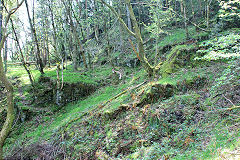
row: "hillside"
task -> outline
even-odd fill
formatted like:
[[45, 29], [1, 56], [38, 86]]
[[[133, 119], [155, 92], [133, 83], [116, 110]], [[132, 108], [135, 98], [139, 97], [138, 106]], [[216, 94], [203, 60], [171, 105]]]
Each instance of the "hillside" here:
[[[36, 14], [32, 21], [29, 16], [31, 36], [27, 35], [29, 39], [23, 40], [20, 35], [22, 30], [17, 23], [19, 15], [15, 12], [24, 2], [28, 13], [28, 7], [34, 11], [34, 6], [24, 1], [7, 3], [3, 17], [8, 21], [6, 14], [10, 12], [12, 26], [9, 30], [9, 34], [4, 32], [0, 48], [3, 53], [0, 58], [0, 159], [11, 160], [68, 160], [73, 159], [96, 160], [134, 159], [155, 160], [202, 160], [211, 159], [236, 160], [240, 159], [240, 45], [239, 11], [240, 3], [236, 1], [193, 1], [137, 1], [133, 0], [115, 1], [79, 1], [73, 2], [62, 0], [58, 3], [54, 0], [45, 3], [40, 0], [36, 2]], [[15, 5], [12, 11], [6, 9]], [[9, 36], [11, 40], [6, 40], [5, 36]], [[11, 44], [4, 47], [4, 43]]]

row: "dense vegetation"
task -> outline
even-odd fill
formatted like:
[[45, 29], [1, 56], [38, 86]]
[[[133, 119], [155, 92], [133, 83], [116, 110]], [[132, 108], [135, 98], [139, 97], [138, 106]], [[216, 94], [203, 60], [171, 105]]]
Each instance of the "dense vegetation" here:
[[240, 62], [240, 0], [83, 0], [70, 1], [66, 0], [0, 0], [0, 27], [1, 31], [0, 58], [0, 159], [14, 160], [22, 159], [153, 159], [240, 159]]

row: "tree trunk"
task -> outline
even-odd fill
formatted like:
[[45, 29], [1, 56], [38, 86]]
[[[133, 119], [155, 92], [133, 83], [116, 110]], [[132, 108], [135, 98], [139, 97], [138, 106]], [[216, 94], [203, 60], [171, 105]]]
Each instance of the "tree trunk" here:
[[212, 3], [208, 1], [210, 0], [206, 0], [206, 26], [208, 30], [209, 26], [209, 21], [210, 7], [210, 3]]
[[193, 22], [195, 18], [195, 14], [193, 1], [194, 0], [190, 0], [192, 12]]
[[24, 68], [28, 74], [29, 78], [30, 81], [32, 86], [34, 87], [34, 83], [33, 78], [31, 72], [27, 66], [24, 56], [22, 52], [22, 50], [19, 42], [18, 37], [16, 33], [14, 25], [11, 19], [12, 27], [12, 29], [15, 36], [15, 39], [17, 43], [21, 57], [22, 64]]
[[70, 26], [73, 33], [73, 35], [80, 49], [80, 53], [83, 60], [83, 61], [85, 68], [88, 68], [86, 61], [85, 54], [80, 38], [79, 38], [75, 27], [73, 22], [71, 12], [70, 10], [66, 5], [64, 1], [65, 0], [62, 0], [63, 4], [64, 4], [67, 11], [68, 16], [70, 21]]
[[202, 13], [202, 4], [201, 0], [198, 0], [199, 6], [199, 8], [200, 16], [204, 15]]
[[127, 20], [128, 24], [127, 22], [129, 30], [132, 30], [132, 25], [130, 15], [128, 6], [126, 6]]
[[107, 6], [114, 14], [118, 19], [122, 25], [127, 31], [130, 35], [135, 37], [137, 41], [138, 47], [138, 53], [136, 53], [140, 60], [142, 65], [145, 69], [148, 74], [149, 77], [151, 77], [153, 76], [153, 72], [155, 68], [150, 65], [146, 57], [145, 56], [145, 51], [143, 41], [141, 35], [140, 29], [137, 22], [136, 18], [134, 14], [133, 9], [130, 3], [130, 0], [125, 0], [125, 2], [127, 5], [129, 10], [130, 18], [131, 18], [134, 31], [134, 32], [131, 31], [121, 17], [116, 11], [113, 7], [108, 4], [103, 0], [100, 1]]
[[[0, 160], [4, 159], [3, 158], [3, 147], [6, 139], [10, 131], [15, 117], [14, 112], [13, 93], [13, 87], [11, 83], [8, 79], [4, 71], [3, 64], [3, 60], [1, 54], [0, 55], [0, 80], [3, 84], [5, 87], [7, 91], [7, 105], [6, 109], [7, 113], [7, 116], [0, 133]], [[0, 39], [1, 40], [0, 47], [0, 54], [2, 50], [7, 37], [6, 30], [7, 25], [12, 14], [16, 12], [17, 9], [21, 6], [24, 1], [25, 0], [22, 0], [15, 8], [10, 10], [7, 15], [6, 17], [4, 29], [3, 30], [2, 21], [2, 12], [0, 12], [0, 31], [1, 29], [0, 36], [1, 34]], [[3, 2], [0, 0], [0, 7], [4, 6], [3, 5]]]
[[[122, 52], [123, 44], [123, 40], [124, 34], [123, 36], [123, 31], [121, 23], [119, 23], [119, 30], [120, 38], [119, 36], [120, 40], [120, 48]], [[121, 11], [119, 8], [118, 13], [120, 16], [121, 18]], [[106, 25], [106, 22], [105, 23]]]
[[[15, 117], [14, 112], [13, 94], [13, 87], [9, 80], [7, 78], [4, 71], [3, 66], [1, 54], [0, 55], [0, 80], [4, 85], [7, 90], [7, 106], [6, 108], [7, 112], [7, 116], [1, 131], [0, 134], [0, 160], [4, 159], [3, 158], [3, 146], [8, 135], [10, 131]], [[3, 45], [0, 46], [0, 51], [2, 51], [2, 47]], [[1, 42], [2, 45], [4, 40], [4, 38]]]
[[[49, 8], [51, 20], [51, 24], [53, 28], [53, 46], [55, 55], [57, 55], [57, 36], [55, 24], [54, 19], [53, 11], [49, 3], [48, 9]], [[49, 2], [50, 4], [50, 1]]]
[[73, 60], [73, 70], [76, 71], [78, 70], [78, 59], [77, 61], [78, 53], [78, 49], [76, 44], [72, 44], [74, 45], [73, 58], [72, 56]]
[[132, 5], [130, 4], [130, 0], [125, 0], [126, 3], [129, 9], [130, 15], [135, 33], [136, 41], [137, 39], [138, 49], [139, 53], [138, 53], [141, 60], [141, 62], [143, 66], [147, 72], [149, 77], [152, 77], [153, 75], [153, 73], [154, 67], [151, 66], [148, 61], [146, 57], [145, 56], [145, 51], [143, 42], [139, 26], [138, 25], [136, 18], [133, 11]]
[[44, 74], [43, 68], [44, 68], [43, 62], [42, 61], [40, 49], [37, 37], [36, 31], [34, 26], [31, 20], [31, 19], [28, 6], [27, 0], [25, 0], [26, 7], [29, 21], [30, 26], [33, 37], [36, 44], [37, 50], [37, 63], [39, 66], [39, 72], [40, 70], [41, 74]]
[[98, 15], [96, 14], [98, 10], [97, 9], [97, 5], [96, 0], [94, 0], [94, 4], [93, 2], [94, 6], [93, 8], [95, 12], [94, 13], [95, 18], [94, 25], [94, 30], [96, 42], [99, 42], [99, 38], [98, 25]]
[[182, 11], [184, 18], [184, 26], [186, 34], [186, 39], [189, 39], [189, 35], [187, 23], [186, 7], [186, 5], [185, 0], [181, 0], [181, 5]]
[[5, 68], [5, 74], [7, 71], [7, 67], [8, 53], [8, 44], [6, 39], [4, 50], [4, 68], [5, 66], [4, 70]]

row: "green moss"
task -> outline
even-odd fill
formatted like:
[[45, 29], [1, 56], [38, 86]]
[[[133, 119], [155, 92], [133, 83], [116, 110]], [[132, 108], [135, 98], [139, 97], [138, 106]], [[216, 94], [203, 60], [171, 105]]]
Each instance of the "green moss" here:
[[169, 75], [160, 79], [159, 79], [157, 83], [164, 85], [169, 84], [175, 86], [180, 83], [180, 84], [184, 81], [189, 82], [193, 82], [196, 77], [204, 77], [208, 74], [208, 77], [212, 77], [210, 76], [214, 73], [210, 73], [206, 73], [206, 68], [199, 68], [198, 70], [192, 69], [190, 69], [186, 70], [185, 68], [180, 70], [179, 71], [172, 75]]
[[[111, 74], [111, 68], [107, 66], [108, 67], [103, 67], [92, 70], [87, 71], [82, 73], [83, 72], [74, 72], [71, 70], [64, 70], [63, 73], [63, 78], [64, 82], [71, 83], [77, 83], [79, 82], [87, 84], [97, 84], [97, 80], [98, 81], [104, 78], [105, 78]], [[57, 75], [56, 70], [54, 67], [53, 69], [45, 71], [45, 75], [43, 76], [49, 77], [56, 80], [57, 79]], [[60, 80], [61, 78], [61, 70], [60, 72]]]
[[162, 77], [166, 77], [170, 74], [174, 72], [177, 68], [176, 61], [177, 57], [181, 54], [184, 54], [184, 52], [188, 52], [194, 48], [196, 47], [193, 45], [179, 45], [175, 47], [174, 47], [171, 51], [167, 56], [167, 60], [165, 61], [164, 62], [160, 68], [160, 75], [161, 73]]
[[[173, 29], [169, 31], [167, 31], [168, 35], [162, 40], [160, 42], [158, 45], [159, 48], [163, 47], [167, 45], [173, 45], [178, 44], [182, 42], [186, 41], [186, 33], [185, 29], [179, 28], [175, 29]], [[195, 27], [191, 26], [189, 27], [188, 28], [190, 37], [194, 37], [199, 34], [195, 31]]]
[[[71, 83], [78, 83], [80, 82], [86, 84], [97, 84], [100, 80], [104, 79], [110, 75], [111, 75], [112, 71], [111, 72], [111, 67], [109, 66], [100, 67], [93, 70], [91, 70], [84, 72], [73, 72], [71, 68], [72, 67], [67, 66], [68, 69], [63, 71], [63, 78], [64, 82]], [[7, 72], [8, 77], [12, 79], [16, 77], [18, 77], [21, 82], [22, 85], [26, 84], [30, 84], [30, 83], [27, 72], [26, 72], [22, 66], [10, 66], [8, 69], [8, 74]], [[52, 67], [54, 68], [44, 70], [45, 74], [43, 76], [49, 77], [52, 79], [56, 80], [57, 78], [57, 76], [56, 67]], [[41, 75], [40, 72], [33, 67], [30, 67], [30, 69], [35, 80], [37, 82]], [[60, 73], [60, 79], [62, 78], [61, 75], [61, 70]]]
[[[9, 66], [8, 69], [7, 75], [10, 79], [19, 78], [19, 81], [20, 79], [22, 85], [26, 85], [30, 84], [29, 76], [28, 75], [26, 71], [22, 66], [17, 66], [18, 65], [14, 66]], [[38, 80], [38, 77], [41, 75], [40, 72], [33, 67], [29, 67], [29, 69], [30, 69], [33, 76], [35, 80]]]
[[[29, 144], [39, 141], [39, 139], [44, 139], [46, 140], [51, 139], [52, 135], [58, 131], [59, 131], [59, 129], [67, 124], [72, 121], [72, 120], [82, 116], [85, 112], [90, 112], [97, 109], [99, 105], [105, 101], [109, 100], [112, 97], [118, 94], [124, 89], [126, 88], [127, 84], [123, 85], [115, 86], [108, 86], [100, 89], [86, 99], [78, 101], [77, 103], [73, 103], [69, 104], [66, 106], [56, 114], [51, 116], [51, 120], [49, 120], [49, 117], [43, 117], [44, 124], [33, 128], [34, 124], [30, 124], [33, 122], [31, 122], [25, 126], [28, 130], [18, 138], [20, 140], [29, 139]], [[124, 96], [119, 99], [114, 101], [103, 110], [111, 109], [110, 110], [116, 109], [120, 104], [122, 98], [123, 101], [124, 97]]]

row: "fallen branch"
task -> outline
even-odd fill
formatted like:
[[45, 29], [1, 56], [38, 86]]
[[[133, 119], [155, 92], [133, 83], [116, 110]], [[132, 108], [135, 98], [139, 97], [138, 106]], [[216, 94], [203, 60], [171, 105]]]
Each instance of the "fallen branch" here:
[[231, 110], [235, 109], [240, 108], [240, 106], [236, 106], [232, 101], [225, 96], [223, 95], [224, 98], [230, 102], [233, 106], [232, 108], [228, 108], [225, 110]]
[[232, 101], [225, 96], [223, 94], [223, 97], [227, 100], [234, 106], [235, 106]]
[[240, 108], [240, 106], [235, 106], [231, 108], [227, 108], [226, 110], [231, 110]]
[[[102, 104], [101, 103], [101, 107], [103, 107], [108, 103], [124, 94], [129, 91], [133, 89], [135, 89], [141, 86], [147, 82], [148, 81], [144, 81], [143, 83], [136, 85], [138, 86], [132, 87], [131, 87], [125, 90], [112, 98], [108, 100]], [[73, 119], [68, 122], [63, 126], [63, 131], [66, 127], [67, 128], [68, 125], [80, 119], [88, 114], [88, 112], [90, 112], [94, 110], [98, 107], [100, 106], [98, 105], [92, 108], [92, 109], [82, 113], [81, 115]]]
[[141, 86], [145, 83], [147, 82], [145, 80], [144, 82], [134, 87], [131, 87], [125, 90], [112, 98], [103, 103], [101, 106], [102, 108], [104, 106], [113, 100], [119, 97], [129, 91], [137, 88]]

